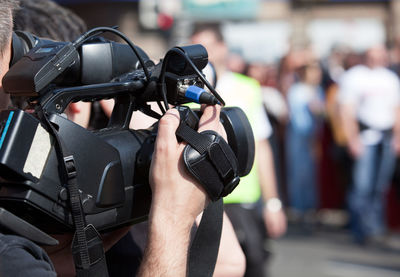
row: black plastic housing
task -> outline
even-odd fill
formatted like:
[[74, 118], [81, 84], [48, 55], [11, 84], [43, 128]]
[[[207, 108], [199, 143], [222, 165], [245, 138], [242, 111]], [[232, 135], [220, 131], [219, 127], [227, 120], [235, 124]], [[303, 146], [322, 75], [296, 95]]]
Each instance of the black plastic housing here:
[[[105, 129], [95, 132], [91, 132], [55, 113], [50, 119], [57, 128], [66, 147], [74, 156], [77, 172], [77, 179], [83, 202], [83, 209], [88, 223], [92, 223], [98, 230], [103, 230], [145, 219], [151, 202], [150, 190], [148, 184], [148, 179], [135, 178], [135, 171], [136, 157], [146, 137], [143, 132], [135, 132], [128, 130], [117, 130]], [[7, 129], [3, 128], [2, 134], [3, 142], [0, 149], [0, 164], [2, 180], [0, 190], [0, 205], [48, 233], [72, 231], [73, 225], [66, 194], [66, 189], [61, 182], [58, 169], [58, 161], [54, 147], [53, 139], [48, 134], [49, 144], [42, 135], [38, 140], [38, 128], [44, 128], [36, 118], [20, 110], [1, 112], [0, 118], [10, 118]], [[42, 150], [42, 157], [35, 156], [33, 161], [43, 166], [39, 169], [25, 166], [29, 161], [30, 152], [38, 153], [34, 148]], [[36, 210], [27, 214], [24, 210]]]
[[[128, 45], [97, 38], [90, 41], [82, 45], [79, 49], [75, 49], [71, 42], [58, 42], [41, 39], [24, 32], [17, 32], [13, 34], [13, 55], [10, 65], [14, 65], [3, 78], [3, 85], [6, 92], [15, 96], [20, 96], [37, 97], [47, 93], [48, 85], [69, 86], [86, 85], [110, 82], [114, 78], [139, 68], [138, 58]], [[140, 47], [134, 46], [139, 54], [145, 61], [149, 60], [147, 55]]]

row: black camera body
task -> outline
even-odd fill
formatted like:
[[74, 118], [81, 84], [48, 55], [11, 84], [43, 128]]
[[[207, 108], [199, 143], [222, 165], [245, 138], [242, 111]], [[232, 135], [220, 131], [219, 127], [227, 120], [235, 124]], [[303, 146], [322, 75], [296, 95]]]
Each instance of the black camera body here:
[[[129, 46], [96, 38], [79, 45], [41, 40], [25, 34], [16, 36], [13, 65], [3, 79], [3, 88], [14, 97], [29, 97], [29, 103], [34, 112], [14, 110], [0, 112], [0, 206], [27, 222], [47, 233], [61, 233], [74, 231], [68, 191], [61, 175], [56, 139], [40, 115], [44, 114], [75, 161], [76, 177], [84, 216], [87, 223], [92, 224], [100, 231], [106, 231], [145, 220], [151, 204], [151, 193], [148, 176], [157, 132], [157, 123], [147, 130], [130, 130], [129, 124], [133, 110], [140, 110], [150, 115], [156, 114], [148, 107], [148, 102], [165, 100], [172, 105], [180, 105], [191, 101], [181, 91], [189, 86], [204, 87], [204, 79], [189, 64], [194, 63], [199, 71], [206, 66], [208, 59], [206, 49], [200, 45], [181, 47], [171, 55], [156, 64], [150, 61], [144, 51], [135, 46], [142, 60], [130, 51]], [[242, 110], [238, 108], [222, 108], [221, 119], [227, 133], [229, 143], [239, 162], [239, 175], [244, 176], [250, 171], [254, 158], [254, 140], [250, 125]], [[90, 131], [67, 119], [63, 113], [68, 104], [74, 101], [91, 101], [109, 98], [115, 98], [115, 106], [107, 128]], [[177, 54], [182, 52], [190, 58], [190, 63]], [[24, 51], [17, 45], [25, 45]], [[193, 129], [198, 129], [194, 122]]]
[[[87, 130], [58, 114], [53, 114], [49, 119], [59, 130], [59, 134], [68, 150], [73, 153], [84, 214], [87, 222], [92, 224], [99, 230], [105, 230], [145, 219], [151, 202], [151, 194], [147, 179], [138, 177], [136, 167], [148, 170], [150, 164], [144, 165], [145, 161], [140, 156], [140, 150], [146, 140], [155, 140], [156, 133], [149, 131], [135, 131], [111, 128], [93, 132]], [[0, 193], [0, 205], [15, 214], [48, 233], [67, 232], [73, 230], [73, 222], [69, 210], [68, 191], [62, 182], [58, 168], [59, 164], [54, 146], [54, 140], [37, 118], [20, 110], [1, 113], [2, 122], [10, 122], [4, 126], [2, 134], [4, 139], [0, 149], [2, 179]]]

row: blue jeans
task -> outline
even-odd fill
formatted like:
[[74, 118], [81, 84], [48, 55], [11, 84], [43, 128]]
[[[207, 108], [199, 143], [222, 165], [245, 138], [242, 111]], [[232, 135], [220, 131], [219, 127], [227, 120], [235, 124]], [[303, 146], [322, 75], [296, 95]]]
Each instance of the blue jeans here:
[[289, 201], [289, 206], [301, 214], [309, 210], [317, 209], [317, 182], [315, 158], [313, 152], [314, 133], [312, 132], [305, 134], [298, 132], [289, 126], [287, 130], [286, 143], [286, 154], [287, 176], [288, 193]]
[[364, 242], [365, 239], [371, 236], [382, 235], [385, 231], [385, 220], [386, 192], [394, 171], [396, 156], [392, 146], [392, 134], [386, 134], [383, 138], [382, 142], [376, 145], [364, 145], [364, 150], [361, 156], [355, 161], [353, 169], [353, 186], [348, 195], [348, 204], [351, 216], [351, 226], [354, 237], [357, 242]]

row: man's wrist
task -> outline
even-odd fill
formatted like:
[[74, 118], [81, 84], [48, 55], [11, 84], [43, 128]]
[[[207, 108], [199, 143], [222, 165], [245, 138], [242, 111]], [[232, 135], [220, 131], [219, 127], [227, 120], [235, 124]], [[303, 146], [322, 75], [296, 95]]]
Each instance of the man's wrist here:
[[[139, 271], [138, 276], [184, 276], [186, 271], [187, 257], [190, 239], [190, 233], [193, 222], [189, 225], [189, 218], [183, 218], [181, 222], [179, 215], [175, 215], [169, 211], [162, 208], [156, 209], [153, 204], [149, 216], [149, 225], [148, 240], [141, 265]], [[175, 251], [171, 256], [171, 250]]]
[[272, 197], [274, 198], [269, 198], [266, 202], [265, 200], [264, 207], [265, 209], [270, 212], [277, 212], [281, 210], [282, 208], [282, 203], [280, 199], [276, 197]]
[[192, 226], [196, 218], [189, 214], [181, 213], [175, 210], [170, 210], [164, 207], [153, 205], [150, 212], [149, 217], [149, 222], [156, 224], [160, 226], [164, 226], [166, 225], [178, 227], [182, 229], [182, 231], [187, 229], [191, 229]]

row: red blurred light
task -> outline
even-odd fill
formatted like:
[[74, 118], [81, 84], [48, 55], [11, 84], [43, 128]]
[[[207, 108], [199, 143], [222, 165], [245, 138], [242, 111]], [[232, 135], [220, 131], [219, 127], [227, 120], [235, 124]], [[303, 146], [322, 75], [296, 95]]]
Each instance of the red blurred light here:
[[160, 29], [165, 31], [171, 28], [173, 24], [174, 20], [173, 17], [167, 14], [163, 13], [159, 13], [157, 19], [157, 23]]

